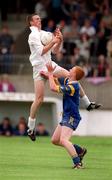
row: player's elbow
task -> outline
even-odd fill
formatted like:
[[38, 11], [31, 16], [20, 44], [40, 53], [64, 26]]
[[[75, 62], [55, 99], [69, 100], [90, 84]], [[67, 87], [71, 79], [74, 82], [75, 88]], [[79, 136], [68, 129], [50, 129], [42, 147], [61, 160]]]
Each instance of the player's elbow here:
[[42, 56], [45, 54], [44, 49], [41, 53], [41, 57]]
[[41, 57], [42, 56], [45, 54], [43, 50], [41, 53]]
[[49, 88], [52, 90], [50, 91], [56, 92], [56, 88], [54, 87]]
[[50, 86], [51, 91], [58, 92], [59, 92], [59, 86], [54, 83], [53, 84], [51, 81]]
[[53, 49], [52, 52], [52, 54], [56, 55], [59, 51], [57, 49]]
[[42, 57], [45, 53], [49, 52], [48, 51], [45, 46], [44, 46], [42, 50], [41, 55]]
[[53, 91], [56, 92], [57, 90], [57, 86], [54, 84], [50, 84], [50, 88], [52, 92]]

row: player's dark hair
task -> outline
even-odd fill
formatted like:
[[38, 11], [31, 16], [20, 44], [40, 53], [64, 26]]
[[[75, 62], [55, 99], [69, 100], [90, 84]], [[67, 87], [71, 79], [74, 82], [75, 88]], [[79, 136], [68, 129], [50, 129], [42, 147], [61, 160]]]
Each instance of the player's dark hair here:
[[31, 25], [31, 23], [30, 23], [32, 20], [33, 16], [38, 15], [37, 13], [33, 13], [33, 14], [27, 16], [26, 19], [27, 26], [30, 27]]

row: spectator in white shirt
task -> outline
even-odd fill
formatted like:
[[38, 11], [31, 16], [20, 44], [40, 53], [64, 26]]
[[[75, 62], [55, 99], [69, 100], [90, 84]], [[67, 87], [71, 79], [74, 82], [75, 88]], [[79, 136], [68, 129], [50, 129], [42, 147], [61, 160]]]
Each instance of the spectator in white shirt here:
[[91, 42], [87, 34], [85, 33], [84, 33], [80, 35], [80, 39], [76, 41], [76, 45], [79, 49], [80, 50], [80, 54], [83, 58], [84, 56], [84, 60], [85, 58], [87, 62], [88, 61], [90, 57], [90, 48]]
[[86, 19], [84, 23], [84, 25], [80, 30], [81, 35], [82, 33], [86, 33], [89, 37], [93, 37], [96, 33], [96, 32], [95, 28], [91, 25], [91, 21], [88, 19]]

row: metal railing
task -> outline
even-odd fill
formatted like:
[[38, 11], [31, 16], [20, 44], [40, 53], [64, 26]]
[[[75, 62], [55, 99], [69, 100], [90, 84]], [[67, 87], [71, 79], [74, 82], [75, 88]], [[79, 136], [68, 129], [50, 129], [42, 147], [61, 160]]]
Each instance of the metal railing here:
[[[29, 54], [19, 55], [21, 54], [18, 54], [14, 55], [0, 55], [0, 74], [21, 74], [19, 75], [24, 74], [32, 74], [32, 67], [29, 60]], [[65, 68], [68, 69], [68, 64], [64, 61], [60, 64], [60, 63], [58, 64]], [[55, 61], [57, 59], [53, 58], [51, 58]], [[56, 63], [58, 63], [57, 61]]]
[[32, 72], [32, 68], [29, 60], [29, 55], [25, 54], [26, 55], [19, 55], [15, 54], [17, 55], [0, 55], [0, 74], [6, 74], [4, 73], [13, 74], [30, 74]]

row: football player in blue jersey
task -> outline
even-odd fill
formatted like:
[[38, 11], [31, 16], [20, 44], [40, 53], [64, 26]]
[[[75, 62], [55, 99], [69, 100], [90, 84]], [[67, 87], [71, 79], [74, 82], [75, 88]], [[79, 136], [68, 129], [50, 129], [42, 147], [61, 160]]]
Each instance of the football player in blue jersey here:
[[48, 73], [50, 89], [55, 92], [62, 93], [63, 93], [63, 113], [62, 120], [58, 125], [52, 137], [52, 143], [56, 145], [63, 146], [67, 151], [73, 160], [74, 168], [79, 169], [83, 167], [81, 161], [86, 152], [86, 149], [81, 147], [77, 145], [73, 145], [70, 141], [71, 135], [72, 137], [73, 132], [78, 126], [80, 122], [81, 118], [79, 111], [79, 107], [80, 91], [81, 86], [80, 85], [78, 81], [84, 77], [84, 72], [82, 68], [77, 66], [73, 67], [69, 72], [69, 77], [60, 81], [59, 83], [56, 82], [54, 77], [53, 76], [53, 70], [54, 70], [51, 64], [47, 64]]

